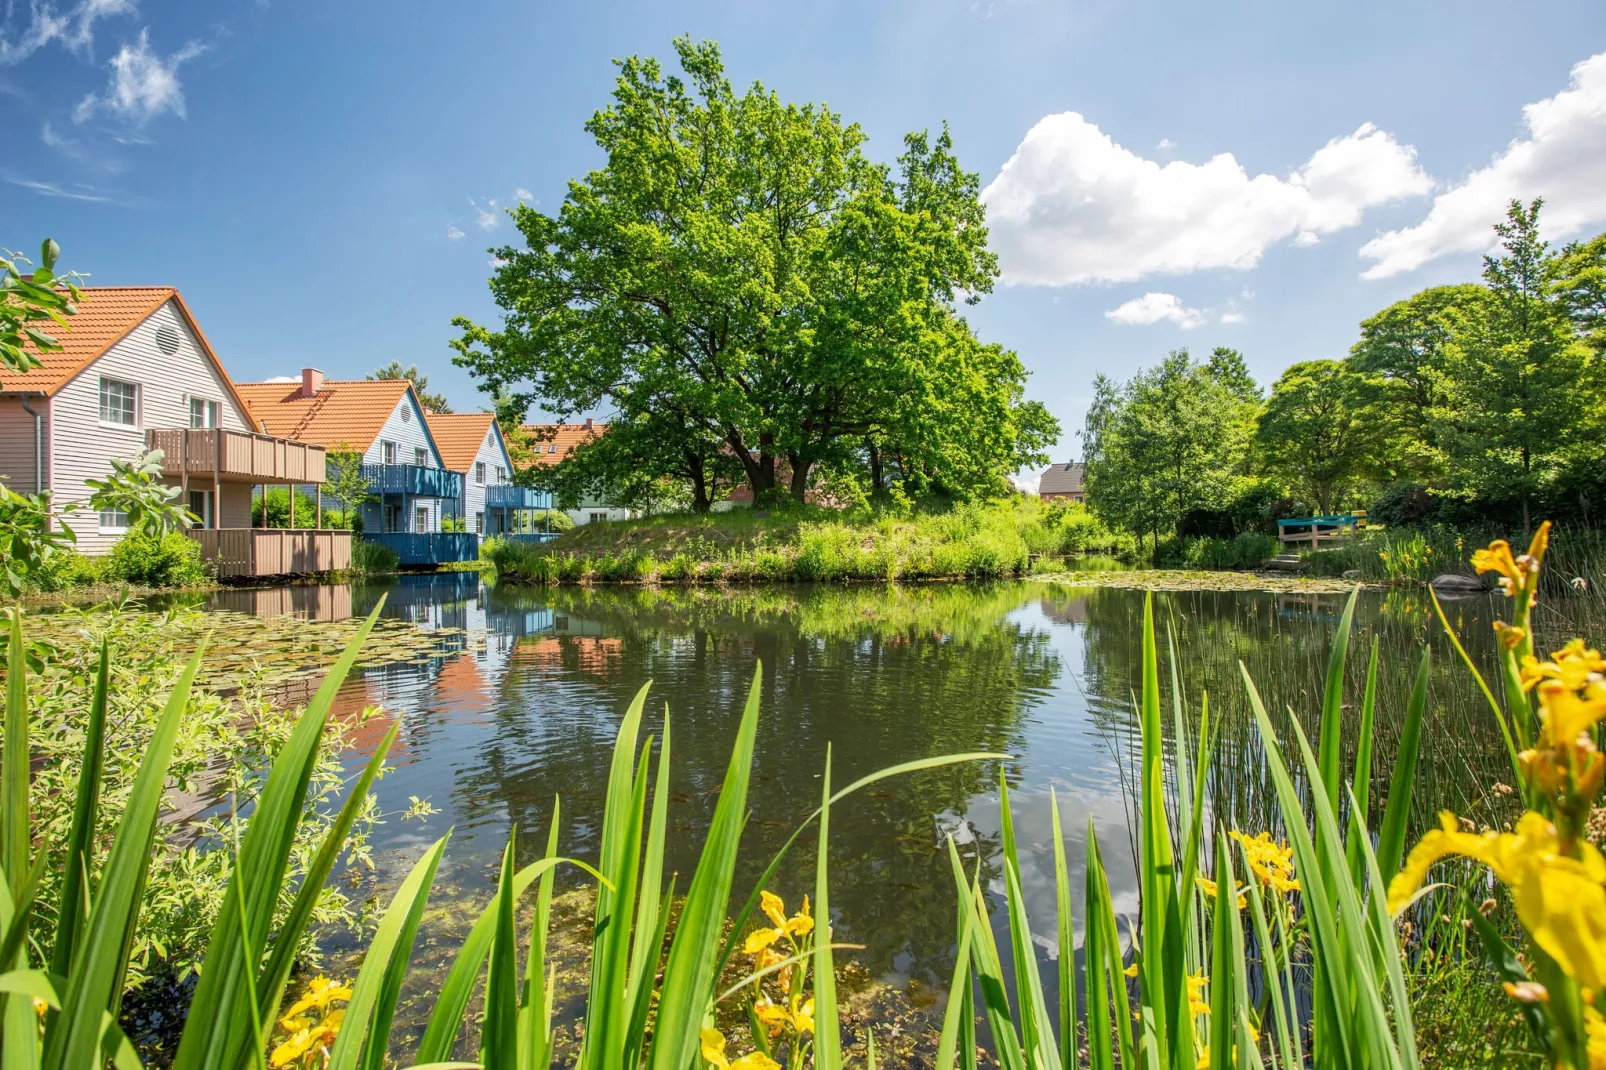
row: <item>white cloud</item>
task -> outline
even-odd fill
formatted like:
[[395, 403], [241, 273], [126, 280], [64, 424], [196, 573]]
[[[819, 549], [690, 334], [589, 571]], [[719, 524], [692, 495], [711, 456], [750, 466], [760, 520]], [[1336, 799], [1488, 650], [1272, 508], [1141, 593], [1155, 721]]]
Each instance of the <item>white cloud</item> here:
[[135, 44], [124, 44], [110, 62], [112, 73], [109, 86], [103, 96], [87, 95], [74, 110], [74, 121], [82, 123], [100, 111], [109, 111], [136, 124], [143, 124], [167, 111], [185, 118], [185, 98], [176, 72], [180, 66], [205, 52], [208, 46], [193, 41], [165, 59], [150, 49], [148, 29], [142, 29]]
[[465, 237], [465, 232], [453, 225], [449, 225], [447, 231], [446, 236], [451, 240], [457, 240]]
[[1208, 314], [1203, 310], [1184, 306], [1176, 295], [1160, 292], [1147, 292], [1142, 297], [1129, 300], [1116, 308], [1105, 312], [1106, 318], [1116, 323], [1126, 325], [1150, 325], [1163, 321], [1174, 322], [1185, 330], [1202, 325], [1208, 321]]
[[[53, 41], [59, 41], [72, 52], [86, 52], [92, 47], [96, 21], [109, 17], [134, 12], [133, 0], [85, 0], [64, 10], [58, 10], [54, 3], [37, 1], [29, 4], [29, 24], [18, 34], [12, 34], [8, 18], [0, 21], [0, 66], [19, 63]], [[5, 9], [8, 16], [12, 8], [8, 4]]]
[[1041, 472], [1023, 470], [1011, 476], [1010, 480], [1016, 489], [1026, 494], [1035, 495], [1039, 492], [1041, 477]]
[[1160, 150], [1170, 149], [1176, 147], [1176, 142], [1169, 138], [1162, 138], [1158, 143], [1156, 147]]
[[495, 198], [480, 198], [468, 197], [468, 203], [475, 213], [476, 223], [480, 229], [487, 231], [496, 229], [502, 221], [502, 213], [495, 210], [500, 202]]
[[1220, 314], [1219, 322], [1224, 325], [1240, 324], [1246, 322], [1246, 317], [1241, 313], [1234, 311], [1230, 311]]
[[92, 187], [80, 186], [76, 189], [70, 189], [53, 182], [34, 180], [7, 175], [4, 180], [13, 185], [30, 190], [45, 196], [96, 203], [109, 203], [113, 201], [112, 197], [95, 191]]
[[1451, 254], [1486, 251], [1495, 242], [1491, 226], [1502, 219], [1510, 199], [1545, 198], [1542, 226], [1546, 238], [1564, 238], [1606, 217], [1606, 70], [1606, 53], [1600, 53], [1572, 67], [1569, 87], [1554, 96], [1523, 107], [1526, 136], [1514, 140], [1485, 167], [1436, 196], [1426, 217], [1418, 225], [1384, 233], [1360, 248], [1361, 255], [1376, 262], [1363, 273], [1363, 278], [1384, 278], [1414, 269], [1431, 260]]
[[1250, 176], [1230, 152], [1219, 154], [1203, 164], [1150, 161], [1123, 147], [1077, 112], [1046, 116], [1031, 129], [984, 193], [994, 247], [999, 251], [1006, 282], [1044, 285], [1132, 281], [1152, 274], [1179, 274], [1211, 268], [1252, 268], [1271, 244], [1301, 235], [1304, 241], [1358, 224], [1367, 207], [1432, 191], [1432, 179], [1416, 165], [1415, 150], [1369, 124], [1328, 142], [1301, 167], [1282, 177], [1269, 174]]
[[516, 198], [522, 202], [533, 202], [535, 199], [532, 192], [527, 189], [520, 187], [515, 190]]

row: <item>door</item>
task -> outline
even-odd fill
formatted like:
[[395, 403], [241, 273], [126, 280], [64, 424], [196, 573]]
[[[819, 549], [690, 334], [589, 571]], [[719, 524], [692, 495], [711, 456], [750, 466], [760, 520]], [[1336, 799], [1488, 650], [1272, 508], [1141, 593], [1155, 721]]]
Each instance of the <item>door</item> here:
[[402, 530], [402, 507], [398, 504], [388, 503], [384, 505], [383, 527], [385, 532], [398, 532]]
[[193, 490], [189, 492], [188, 505], [188, 510], [197, 520], [196, 526], [202, 528], [212, 528], [216, 526], [213, 511], [212, 492], [201, 490]]

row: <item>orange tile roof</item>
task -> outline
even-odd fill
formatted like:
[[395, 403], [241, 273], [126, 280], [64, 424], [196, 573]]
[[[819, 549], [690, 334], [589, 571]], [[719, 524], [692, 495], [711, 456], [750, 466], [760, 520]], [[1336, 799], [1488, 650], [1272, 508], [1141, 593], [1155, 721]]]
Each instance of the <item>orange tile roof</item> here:
[[526, 444], [527, 448], [519, 451], [516, 462], [522, 469], [534, 465], [549, 466], [556, 465], [578, 446], [586, 443], [606, 432], [609, 425], [605, 423], [590, 424], [525, 424], [521, 429], [529, 440]]
[[494, 413], [473, 413], [447, 414], [428, 412], [425, 417], [442, 458], [443, 468], [467, 474], [494, 423]]
[[328, 450], [346, 450], [362, 453], [370, 448], [397, 405], [412, 389], [408, 380], [324, 381], [314, 398], [302, 397], [300, 382], [286, 383], [277, 382], [239, 384], [239, 390], [268, 434], [324, 447]]
[[67, 328], [54, 324], [40, 325], [39, 330], [55, 338], [63, 347], [59, 352], [41, 353], [30, 343], [26, 347], [40, 359], [41, 366], [22, 374], [5, 373], [0, 379], [0, 392], [39, 391], [52, 396], [169, 300], [174, 300], [205, 354], [243, 409], [250, 410], [176, 288], [168, 286], [139, 287], [86, 287]]

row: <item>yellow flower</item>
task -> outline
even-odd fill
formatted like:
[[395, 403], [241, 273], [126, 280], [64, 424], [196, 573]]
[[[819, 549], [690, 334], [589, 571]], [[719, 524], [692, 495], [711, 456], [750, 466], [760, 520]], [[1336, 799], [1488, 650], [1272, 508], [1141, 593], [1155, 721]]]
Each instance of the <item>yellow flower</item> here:
[[744, 944], [744, 952], [749, 955], [756, 955], [768, 948], [783, 934], [781, 929], [760, 928], [749, 934]]
[[313, 1047], [315, 1037], [311, 1027], [305, 1027], [292, 1034], [272, 1051], [270, 1060], [272, 1067], [283, 1067], [299, 1059]]
[[1136, 978], [1139, 973], [1138, 963], [1136, 961], [1123, 971], [1125, 976], [1131, 978]]
[[[1217, 883], [1204, 877], [1195, 877], [1196, 883], [1208, 898], [1214, 901], [1217, 896]], [[1241, 910], [1247, 906], [1247, 897], [1240, 892], [1237, 897], [1237, 907]]]
[[790, 1027], [799, 1033], [814, 1032], [814, 1001], [812, 997], [799, 1008], [799, 995], [793, 994], [787, 1008], [774, 1003], [766, 997], [754, 1003], [754, 1011], [759, 1020], [764, 1023], [770, 1036], [777, 1037], [783, 1028]]
[[1389, 886], [1388, 903], [1391, 913], [1399, 913], [1425, 880], [1429, 868], [1448, 855], [1462, 855], [1484, 863], [1512, 892], [1518, 915], [1529, 935], [1565, 972], [1587, 988], [1599, 989], [1606, 984], [1606, 860], [1591, 844], [1579, 842], [1580, 858], [1562, 855], [1555, 825], [1532, 810], [1521, 817], [1515, 833], [1470, 833], [1460, 831], [1454, 815], [1441, 813], [1441, 828], [1425, 834]]
[[1196, 1015], [1210, 1012], [1210, 1005], [1205, 999], [1205, 989], [1208, 982], [1205, 972], [1202, 970], [1187, 977], [1189, 1009], [1191, 1014]]
[[815, 923], [811, 915], [808, 896], [804, 896], [799, 913], [786, 921], [784, 926], [789, 935], [800, 936], [806, 935], [812, 931]]
[[1280, 845], [1271, 839], [1269, 833], [1261, 833], [1252, 839], [1236, 829], [1228, 834], [1243, 845], [1252, 873], [1264, 884], [1283, 894], [1300, 890], [1300, 884], [1293, 876], [1294, 872], [1291, 847]]
[[309, 982], [301, 998], [285, 1014], [285, 1018], [293, 1018], [310, 1009], [326, 1009], [331, 1002], [337, 1001], [349, 1002], [352, 994], [351, 989], [320, 974]]
[[797, 1005], [797, 996], [792, 996], [793, 1013], [793, 1020], [800, 1032], [814, 1033], [814, 1020], [815, 1003], [812, 997], [802, 1004], [801, 1009]]
[[703, 1028], [700, 1033], [702, 1054], [705, 1061], [721, 1070], [779, 1070], [779, 1064], [761, 1053], [754, 1052], [739, 1058], [733, 1062], [729, 1061], [725, 1055], [725, 1039], [719, 1031], [711, 1028]]
[[1606, 1020], [1598, 1010], [1591, 1006], [1586, 1006], [1585, 1010], [1587, 1045], [1587, 1050], [1591, 1070], [1606, 1070]]
[[1471, 562], [1477, 574], [1493, 571], [1501, 573], [1500, 584], [1503, 591], [1509, 596], [1513, 594], [1515, 587], [1520, 587], [1525, 578], [1514, 558], [1509, 543], [1504, 540], [1494, 540], [1488, 548], [1474, 551]]
[[761, 892], [761, 908], [763, 912], [773, 923], [777, 929], [784, 929], [787, 921], [784, 909], [784, 904], [781, 898], [766, 890]]

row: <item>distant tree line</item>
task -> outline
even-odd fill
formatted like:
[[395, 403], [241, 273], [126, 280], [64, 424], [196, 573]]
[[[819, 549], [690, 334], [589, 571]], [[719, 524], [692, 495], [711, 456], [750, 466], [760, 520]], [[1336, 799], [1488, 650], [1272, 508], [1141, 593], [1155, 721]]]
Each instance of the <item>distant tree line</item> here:
[[1494, 227], [1501, 247], [1485, 259], [1482, 283], [1430, 287], [1361, 323], [1360, 337], [1345, 359], [1294, 363], [1264, 396], [1237, 352], [1218, 348], [1203, 362], [1181, 349], [1122, 385], [1099, 376], [1083, 434], [1089, 506], [1106, 522], [1149, 537], [1232, 534], [1289, 517], [1361, 507], [1392, 523], [1441, 520], [1533, 526], [1540, 515], [1598, 526], [1606, 521], [1606, 375], [1606, 234], [1553, 251], [1539, 236], [1540, 201], [1511, 203], [1506, 220]]
[[1059, 428], [1044, 406], [1023, 396], [1027, 371], [1015, 353], [978, 339], [958, 308], [990, 291], [999, 270], [988, 241], [977, 175], [960, 167], [948, 132], [909, 134], [894, 167], [868, 159], [863, 130], [820, 105], [786, 103], [759, 83], [738, 94], [727, 79], [717, 45], [675, 41], [684, 78], [665, 74], [655, 59], [621, 60], [612, 102], [586, 124], [606, 162], [573, 182], [555, 215], [521, 204], [512, 213], [525, 245], [500, 249], [491, 287], [505, 320], [495, 331], [459, 317], [456, 361], [513, 412], [535, 403], [560, 417], [602, 411], [609, 433], [575, 449], [548, 477], [570, 498], [589, 490], [630, 503], [671, 501], [704, 511], [742, 482], [762, 501], [826, 488], [841, 496], [891, 494], [969, 497], [1006, 491], [1010, 472], [1043, 462]]

